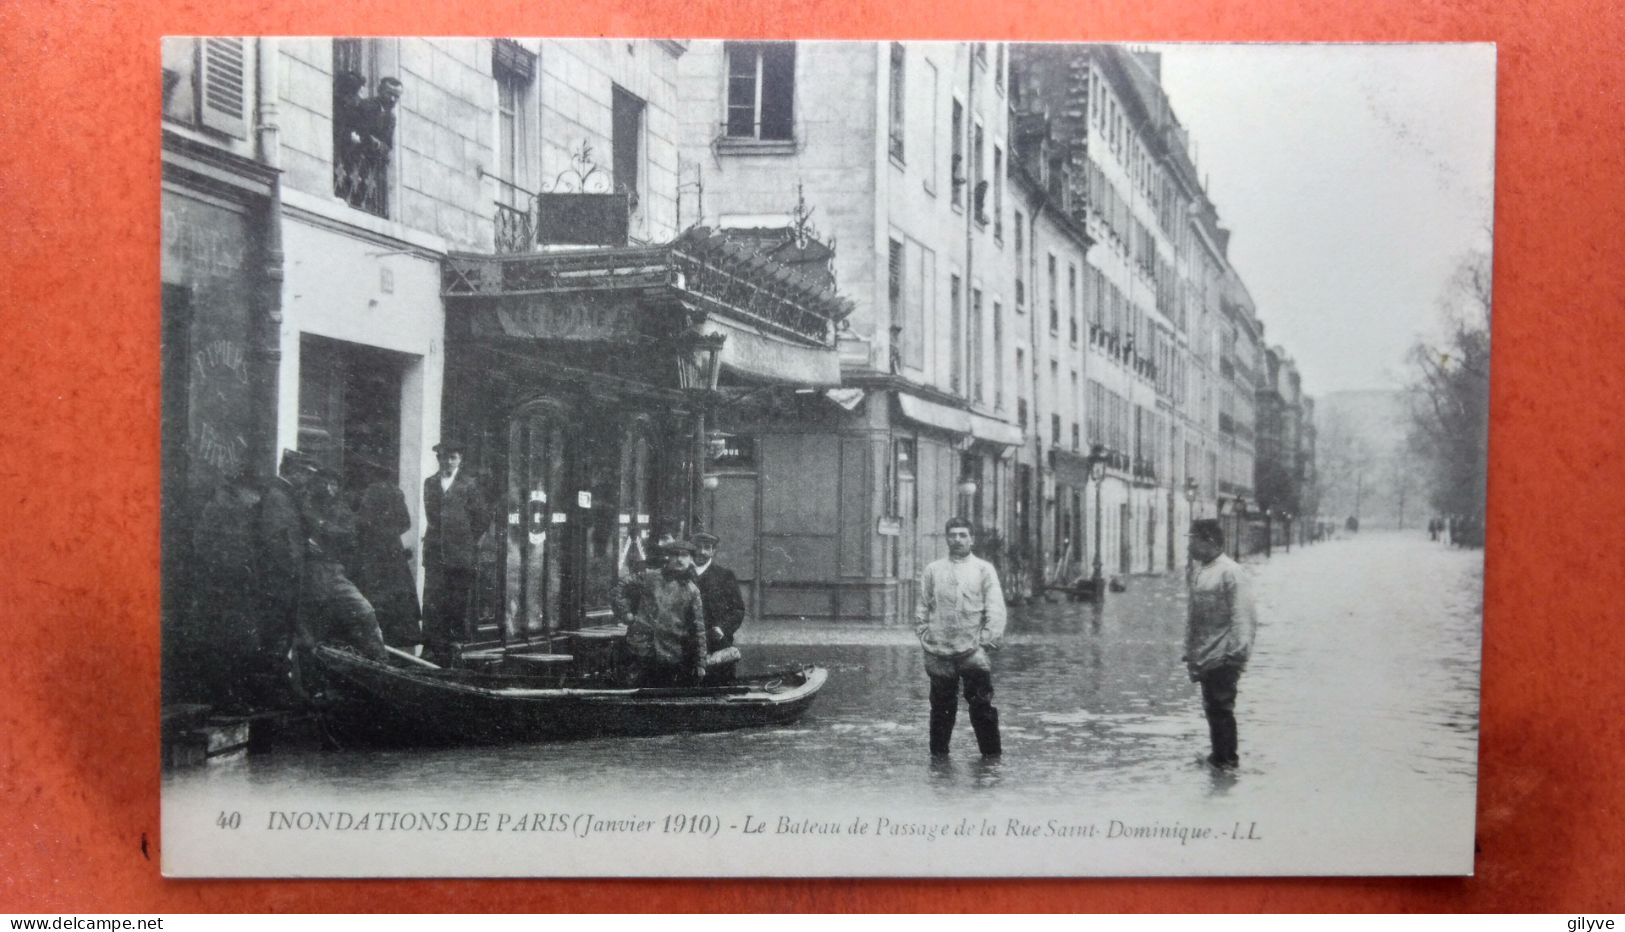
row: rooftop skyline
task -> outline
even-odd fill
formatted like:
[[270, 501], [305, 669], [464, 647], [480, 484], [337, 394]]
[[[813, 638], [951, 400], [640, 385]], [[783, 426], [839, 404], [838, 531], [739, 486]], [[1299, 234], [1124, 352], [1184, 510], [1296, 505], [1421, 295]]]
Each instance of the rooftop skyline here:
[[1153, 46], [1162, 56], [1162, 84], [1178, 117], [1191, 134], [1195, 160], [1224, 226], [1232, 231], [1228, 256], [1253, 296], [1270, 345], [1281, 345], [1296, 362], [1311, 395], [1343, 390], [1400, 387], [1407, 379], [1404, 355], [1418, 335], [1434, 331], [1437, 301], [1460, 258], [1473, 250], [1489, 251], [1492, 213], [1495, 51], [1492, 45], [1352, 45], [1181, 44]]

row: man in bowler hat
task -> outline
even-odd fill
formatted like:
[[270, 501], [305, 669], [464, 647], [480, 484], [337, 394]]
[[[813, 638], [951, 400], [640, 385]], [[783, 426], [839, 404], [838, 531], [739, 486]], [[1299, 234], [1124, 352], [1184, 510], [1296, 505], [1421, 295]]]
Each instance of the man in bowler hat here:
[[440, 469], [423, 483], [425, 529], [422, 550], [425, 572], [423, 633], [427, 658], [443, 665], [454, 660], [454, 645], [470, 638], [469, 624], [477, 572], [477, 546], [490, 521], [486, 499], [475, 478], [462, 468], [465, 446], [457, 439], [447, 438], [434, 447]]
[[[715, 534], [700, 532], [691, 536], [695, 548], [694, 571], [704, 607], [704, 614], [708, 629], [708, 651], [714, 653], [732, 647], [735, 635], [744, 620], [746, 609], [735, 573], [715, 562], [715, 556], [720, 540]], [[737, 661], [720, 663], [709, 671], [708, 676], [714, 682], [725, 683], [733, 681]]]
[[1225, 541], [1222, 525], [1217, 519], [1199, 519], [1192, 522], [1189, 540], [1190, 563], [1187, 572], [1188, 594], [1188, 625], [1184, 658], [1191, 681], [1200, 684], [1204, 711], [1209, 724], [1212, 752], [1206, 759], [1209, 765], [1225, 771], [1239, 766], [1237, 727], [1234, 713], [1239, 677], [1249, 659], [1256, 631], [1256, 613], [1247, 575], [1223, 550]]

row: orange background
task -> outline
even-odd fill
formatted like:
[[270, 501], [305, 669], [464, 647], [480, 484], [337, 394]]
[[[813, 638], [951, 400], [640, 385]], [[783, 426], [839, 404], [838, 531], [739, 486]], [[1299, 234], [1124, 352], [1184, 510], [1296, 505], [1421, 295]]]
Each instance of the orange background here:
[[[403, 14], [390, 4], [229, 0], [47, 3], [13, 0], [0, 4], [0, 367], [7, 379], [0, 425], [0, 595], [5, 624], [0, 660], [0, 911], [279, 911], [644, 909], [1509, 910], [1572, 912], [1625, 909], [1625, 773], [1621, 441], [1625, 162], [1625, 12], [1610, 0], [1543, 2], [1231, 0], [1205, 11], [1176, 0], [1093, 2], [704, 0], [424, 3]], [[1469, 879], [1080, 881], [396, 882], [165, 881], [158, 873], [158, 41], [162, 34], [708, 34], [843, 37], [1493, 41], [1499, 43], [1492, 464], [1477, 876]]]

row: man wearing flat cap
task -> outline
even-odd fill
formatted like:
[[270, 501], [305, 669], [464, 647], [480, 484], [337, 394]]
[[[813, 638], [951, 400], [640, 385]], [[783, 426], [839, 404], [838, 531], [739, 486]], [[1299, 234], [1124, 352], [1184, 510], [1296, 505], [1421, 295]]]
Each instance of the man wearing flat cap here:
[[685, 540], [672, 540], [662, 547], [663, 566], [624, 577], [614, 588], [611, 601], [616, 621], [627, 625], [626, 644], [632, 659], [632, 682], [637, 686], [661, 687], [698, 685], [705, 677], [707, 634], [704, 608], [700, 592], [694, 581], [693, 562], [694, 544]]
[[425, 571], [423, 635], [427, 659], [444, 665], [453, 659], [454, 645], [469, 639], [468, 625], [477, 574], [477, 546], [491, 520], [484, 495], [474, 477], [461, 469], [465, 447], [457, 438], [447, 438], [433, 448], [440, 466], [436, 474], [424, 481], [423, 494], [425, 528], [422, 550]]
[[[694, 570], [704, 609], [708, 638], [707, 648], [710, 653], [726, 651], [733, 646], [735, 635], [744, 620], [746, 609], [735, 574], [729, 569], [716, 563], [715, 556], [720, 540], [716, 535], [700, 531], [691, 537], [695, 547]], [[733, 680], [737, 661], [725, 661], [711, 668], [707, 677], [717, 682], [727, 683]], [[730, 650], [729, 655], [738, 653]]]
[[1239, 766], [1237, 730], [1234, 712], [1240, 676], [1250, 656], [1258, 623], [1248, 577], [1224, 551], [1224, 535], [1221, 523], [1215, 519], [1199, 519], [1192, 522], [1189, 541], [1190, 564], [1187, 570], [1188, 596], [1188, 625], [1184, 658], [1191, 681], [1200, 684], [1204, 711], [1209, 725], [1212, 753], [1206, 758], [1208, 764], [1224, 771]]

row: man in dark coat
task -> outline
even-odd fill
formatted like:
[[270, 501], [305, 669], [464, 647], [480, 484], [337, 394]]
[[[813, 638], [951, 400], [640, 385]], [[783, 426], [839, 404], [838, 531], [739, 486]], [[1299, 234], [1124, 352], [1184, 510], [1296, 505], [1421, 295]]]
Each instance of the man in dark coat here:
[[420, 610], [414, 578], [410, 565], [411, 549], [402, 546], [402, 535], [411, 529], [411, 519], [404, 494], [391, 477], [393, 472], [382, 464], [368, 460], [363, 463], [369, 479], [359, 499], [357, 513], [357, 536], [351, 577], [373, 607], [386, 644], [410, 652], [421, 642]]
[[442, 665], [452, 660], [453, 644], [467, 640], [471, 636], [468, 628], [477, 574], [477, 546], [490, 521], [485, 496], [473, 476], [461, 469], [464, 447], [459, 441], [447, 439], [433, 448], [441, 468], [424, 482], [423, 493], [425, 529], [422, 550], [425, 572], [424, 603], [424, 638], [427, 658]]
[[[746, 609], [735, 573], [716, 563], [714, 558], [720, 541], [716, 535], [700, 531], [692, 539], [696, 549], [694, 567], [697, 585], [701, 594], [708, 631], [708, 651], [713, 654], [733, 647], [735, 634], [744, 620]], [[729, 660], [712, 667], [708, 676], [716, 682], [732, 682], [738, 660]]]
[[300, 611], [309, 533], [305, 523], [303, 503], [304, 491], [316, 474], [317, 464], [308, 455], [284, 449], [278, 474], [266, 487], [259, 502], [255, 533], [259, 562], [257, 589], [263, 622], [259, 637], [271, 673], [283, 675], [289, 650], [296, 638], [307, 643]]

